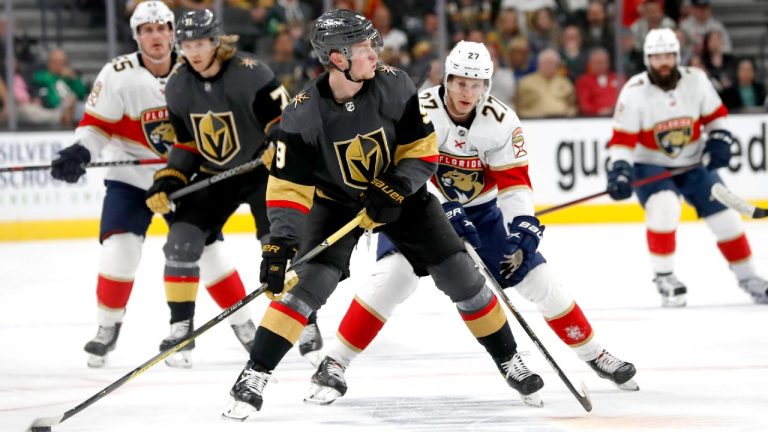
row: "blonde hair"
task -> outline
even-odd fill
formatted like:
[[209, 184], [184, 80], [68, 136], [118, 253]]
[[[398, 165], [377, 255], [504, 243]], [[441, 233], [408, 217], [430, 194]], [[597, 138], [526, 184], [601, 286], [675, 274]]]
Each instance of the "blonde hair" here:
[[231, 59], [235, 54], [237, 50], [237, 43], [239, 39], [238, 35], [231, 34], [229, 35], [223, 35], [219, 36], [220, 44], [216, 52], [216, 58], [222, 62]]

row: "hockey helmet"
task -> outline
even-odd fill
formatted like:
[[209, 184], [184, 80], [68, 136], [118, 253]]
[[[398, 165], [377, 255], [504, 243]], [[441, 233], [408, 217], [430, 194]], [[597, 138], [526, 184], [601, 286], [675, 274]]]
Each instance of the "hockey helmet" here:
[[222, 31], [219, 23], [212, 12], [208, 9], [201, 9], [203, 10], [186, 11], [177, 22], [175, 35], [177, 44], [179, 44], [183, 41], [188, 40], [193, 40], [211, 38], [218, 45], [218, 37], [222, 35]]
[[486, 90], [481, 101], [485, 101], [490, 93], [491, 81], [494, 69], [494, 65], [489, 52], [485, 45], [481, 43], [462, 40], [458, 42], [446, 58], [444, 72], [443, 85], [447, 86], [449, 76], [456, 76], [477, 79], [487, 80]]
[[138, 33], [138, 29], [141, 25], [149, 23], [169, 23], [173, 32], [174, 27], [174, 14], [163, 1], [152, 0], [139, 3], [131, 16], [129, 22], [134, 40], [137, 40]]
[[680, 43], [674, 31], [666, 28], [650, 30], [646, 36], [644, 43], [644, 62], [646, 67], [650, 69], [649, 57], [650, 55], [667, 53], [675, 53], [678, 64], [679, 64], [680, 58]]
[[319, 60], [323, 65], [328, 65], [330, 61], [330, 54], [334, 51], [340, 52], [350, 60], [352, 54], [352, 46], [369, 39], [373, 49], [378, 51], [383, 45], [382, 38], [369, 19], [359, 13], [345, 9], [336, 9], [324, 13], [316, 19], [310, 33], [310, 41]]

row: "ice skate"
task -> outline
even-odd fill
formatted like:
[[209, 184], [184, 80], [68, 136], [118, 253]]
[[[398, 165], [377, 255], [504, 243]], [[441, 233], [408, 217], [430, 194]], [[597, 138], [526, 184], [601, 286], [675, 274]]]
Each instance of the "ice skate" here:
[[300, 336], [298, 343], [300, 354], [310, 362], [314, 366], [318, 366], [322, 360], [321, 353], [323, 346], [323, 339], [316, 323], [311, 323], [306, 325]]
[[89, 367], [96, 368], [104, 366], [107, 354], [115, 349], [120, 330], [122, 323], [117, 322], [114, 326], [103, 326], [99, 325], [96, 336], [85, 345], [84, 349], [89, 355], [87, 363]]
[[311, 385], [309, 393], [304, 399], [304, 402], [309, 404], [324, 405], [330, 404], [347, 392], [347, 385], [344, 377], [345, 367], [334, 359], [328, 356], [326, 356], [319, 365], [317, 370], [311, 379]]
[[603, 350], [596, 358], [587, 362], [590, 367], [602, 378], [606, 379], [612, 382], [619, 388], [623, 390], [634, 391], [638, 391], [639, 387], [633, 379], [636, 373], [636, 369], [632, 363], [625, 362], [615, 357], [606, 350]]
[[248, 353], [250, 353], [252, 347], [255, 339], [256, 329], [255, 325], [251, 319], [248, 319], [245, 323], [237, 325], [235, 324], [231, 325], [231, 329], [232, 328], [237, 338], [243, 346]]
[[738, 286], [750, 295], [755, 303], [760, 304], [768, 304], [768, 282], [760, 277], [756, 276], [740, 280]]
[[[169, 336], [163, 339], [158, 349], [162, 352], [174, 346], [189, 335], [193, 330], [193, 319], [189, 319], [177, 322], [171, 324], [171, 330]], [[175, 368], [181, 368], [188, 369], [192, 367], [192, 360], [191, 351], [195, 346], [195, 340], [191, 340], [188, 344], [183, 347], [178, 351], [165, 358], [165, 362], [167, 366]]]
[[498, 359], [494, 358], [498, 368], [510, 386], [519, 392], [522, 400], [527, 405], [537, 407], [543, 407], [543, 402], [538, 392], [544, 385], [543, 381], [540, 376], [531, 372], [524, 363], [521, 357], [517, 352], [511, 356], [506, 358]]
[[682, 307], [686, 306], [687, 302], [686, 296], [687, 292], [686, 286], [681, 282], [677, 278], [673, 273], [658, 273], [653, 280], [656, 284], [658, 292], [661, 294], [663, 307]]
[[253, 361], [249, 360], [230, 391], [230, 401], [222, 414], [222, 418], [239, 421], [243, 421], [255, 412], [261, 409], [263, 402], [263, 392], [266, 385], [272, 378], [271, 373], [259, 370], [254, 366]]

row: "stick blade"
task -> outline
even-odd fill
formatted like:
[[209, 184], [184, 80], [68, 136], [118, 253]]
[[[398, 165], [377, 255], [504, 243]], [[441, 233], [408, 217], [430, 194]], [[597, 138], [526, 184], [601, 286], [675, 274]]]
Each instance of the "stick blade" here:
[[588, 412], [592, 412], [592, 406], [591, 397], [587, 387], [583, 380], [580, 383], [581, 393], [578, 398], [577, 398], [584, 409]]
[[40, 432], [51, 431], [53, 426], [60, 424], [63, 420], [63, 416], [59, 415], [61, 416], [46, 417], [35, 419], [32, 424], [27, 430], [27, 432]]

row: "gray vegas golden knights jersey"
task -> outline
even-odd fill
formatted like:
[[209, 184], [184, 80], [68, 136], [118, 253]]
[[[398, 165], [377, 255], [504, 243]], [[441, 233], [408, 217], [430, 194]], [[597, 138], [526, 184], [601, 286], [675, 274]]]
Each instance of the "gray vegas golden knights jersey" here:
[[184, 64], [177, 68], [166, 86], [166, 95], [170, 119], [176, 132], [177, 140], [170, 154], [168, 165], [190, 175], [198, 170], [209, 173], [217, 173], [240, 165], [256, 158], [262, 151], [265, 135], [269, 128], [280, 119], [282, 109], [290, 99], [288, 93], [274, 78], [274, 74], [268, 66], [248, 54], [236, 53], [234, 57], [224, 63], [220, 72], [211, 78], [204, 78], [195, 72], [190, 65]]

